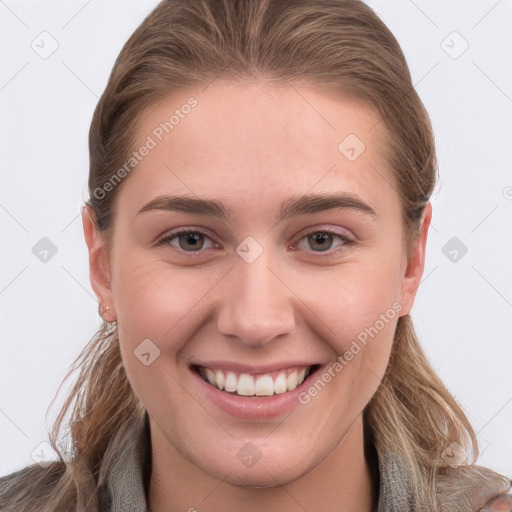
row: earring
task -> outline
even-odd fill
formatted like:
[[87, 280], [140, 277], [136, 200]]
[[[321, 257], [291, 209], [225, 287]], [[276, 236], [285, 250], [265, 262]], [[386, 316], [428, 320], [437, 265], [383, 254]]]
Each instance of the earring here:
[[116, 321], [116, 315], [110, 311], [110, 310], [109, 306], [104, 306], [100, 303], [98, 306], [98, 313], [102, 318], [104, 320], [108, 323], [112, 323]]

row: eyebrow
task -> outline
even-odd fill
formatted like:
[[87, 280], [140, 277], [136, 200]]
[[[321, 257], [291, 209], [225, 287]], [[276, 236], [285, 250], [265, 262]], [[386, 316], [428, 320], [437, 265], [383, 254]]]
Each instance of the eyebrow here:
[[[331, 209], [338, 208], [361, 211], [372, 216], [376, 216], [375, 210], [369, 205], [353, 194], [343, 193], [318, 193], [292, 197], [281, 203], [280, 213], [276, 223], [300, 215], [312, 214]], [[215, 218], [222, 221], [227, 221], [235, 217], [234, 211], [226, 206], [220, 201], [213, 199], [206, 199], [189, 196], [165, 196], [157, 197], [145, 204], [136, 215], [144, 212], [157, 210], [170, 211], [177, 211], [208, 216]]]

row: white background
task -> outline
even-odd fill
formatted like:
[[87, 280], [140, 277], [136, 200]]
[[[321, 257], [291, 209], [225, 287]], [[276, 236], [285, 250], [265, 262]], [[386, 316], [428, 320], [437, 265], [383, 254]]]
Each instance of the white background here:
[[[72, 361], [100, 325], [96, 300], [89, 283], [86, 249], [78, 210], [86, 197], [88, 165], [87, 135], [92, 113], [123, 43], [157, 2], [153, 1], [88, 0], [44, 1], [0, 0], [0, 138], [0, 232], [0, 476], [32, 463], [31, 453], [47, 436], [45, 428], [51, 425], [69, 385], [60, 394], [45, 422], [45, 413]], [[479, 463], [512, 477], [512, 221], [512, 0], [414, 0], [376, 0], [369, 2], [397, 37], [406, 55], [415, 85], [431, 116], [437, 140], [441, 183], [433, 198], [434, 216], [429, 239], [425, 276], [412, 314], [422, 343], [435, 368], [470, 417], [484, 452]], [[45, 30], [59, 43], [57, 51], [44, 60], [30, 47]], [[468, 253], [454, 264], [442, 253], [443, 246], [455, 235], [468, 247]], [[35, 257], [31, 248], [43, 237], [48, 237], [59, 250], [46, 264]], [[470, 46], [459, 58], [452, 58], [464, 48], [464, 39]]]

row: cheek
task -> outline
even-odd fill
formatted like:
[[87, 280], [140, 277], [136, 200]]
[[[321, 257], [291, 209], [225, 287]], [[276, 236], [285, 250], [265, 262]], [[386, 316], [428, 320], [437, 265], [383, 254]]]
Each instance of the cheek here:
[[[151, 339], [158, 343], [163, 342], [171, 330], [179, 330], [192, 322], [194, 318], [194, 308], [200, 308], [199, 299], [205, 295], [212, 286], [208, 278], [209, 272], [203, 272], [200, 279], [194, 277], [194, 273], [187, 269], [178, 270], [160, 259], [144, 257], [137, 258], [134, 254], [130, 259], [126, 259], [117, 268], [113, 281], [113, 298], [119, 323], [129, 335], [133, 342], [147, 338]], [[181, 322], [186, 316], [187, 322]]]
[[[310, 290], [308, 306], [321, 321], [321, 334], [334, 351], [333, 362], [337, 361], [336, 367], [331, 366], [331, 376], [336, 375], [334, 387], [340, 390], [350, 389], [354, 407], [362, 407], [372, 396], [385, 373], [393, 343], [396, 325], [403, 308], [399, 300], [401, 283], [399, 259], [390, 258], [387, 262], [382, 261], [372, 264], [347, 266], [334, 272], [325, 273], [320, 279], [313, 279], [309, 276], [302, 277], [302, 282], [295, 281], [303, 288], [303, 297], [308, 297], [306, 290]], [[315, 283], [314, 287], [315, 293], [312, 293], [311, 282]], [[344, 396], [344, 392], [340, 391], [340, 396]]]
[[401, 296], [401, 279], [399, 258], [395, 264], [391, 257], [387, 262], [381, 261], [343, 266], [315, 277], [309, 274], [296, 277], [295, 282], [301, 296], [325, 324], [330, 338], [338, 340], [336, 344], [340, 350], [345, 348], [348, 339], [356, 338], [367, 329], [376, 324], [383, 337], [388, 337], [393, 328], [391, 324], [396, 323], [401, 307], [399, 300]]
[[[402, 307], [399, 301], [399, 285], [391, 272], [386, 273], [368, 268], [366, 272], [358, 274], [354, 271], [345, 275], [332, 276], [324, 282], [327, 292], [317, 295], [318, 299], [307, 303], [321, 319], [324, 327], [322, 335], [333, 351], [332, 361], [301, 396], [301, 403], [310, 404], [318, 410], [318, 417], [322, 418], [323, 432], [332, 430], [333, 425], [345, 425], [348, 418], [354, 418], [364, 409], [378, 388], [385, 374], [393, 344], [395, 329]], [[337, 404], [331, 408], [325, 408], [325, 404]]]
[[176, 408], [186, 407], [188, 397], [178, 382], [183, 381], [188, 367], [181, 367], [176, 363], [181, 349], [194, 334], [194, 330], [202, 323], [200, 299], [211, 288], [206, 275], [202, 274], [203, 279], [195, 279], [190, 271], [181, 272], [160, 259], [153, 258], [133, 252], [130, 257], [124, 258], [117, 266], [112, 280], [113, 298], [118, 319], [118, 331], [123, 363], [133, 390], [147, 409], [153, 412], [158, 411], [164, 403]]

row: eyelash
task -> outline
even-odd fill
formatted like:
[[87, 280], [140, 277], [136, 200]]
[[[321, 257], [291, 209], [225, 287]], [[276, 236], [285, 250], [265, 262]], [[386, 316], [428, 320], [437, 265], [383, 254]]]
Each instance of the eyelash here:
[[[340, 239], [343, 243], [342, 245], [334, 249], [329, 249], [326, 251], [310, 251], [321, 257], [327, 257], [332, 256], [344, 248], [355, 243], [355, 241], [347, 236], [332, 230], [326, 229], [321, 229], [319, 230], [314, 230], [302, 236], [292, 243], [292, 250], [295, 250], [297, 244], [304, 239], [316, 234], [324, 234], [331, 235]], [[182, 235], [192, 234], [199, 235], [211, 240], [215, 244], [207, 234], [199, 230], [185, 229], [181, 229], [167, 234], [156, 242], [156, 246], [171, 245], [171, 241], [178, 238]], [[201, 249], [194, 251], [186, 251], [172, 247], [177, 251], [194, 257], [198, 257], [205, 251]]]

